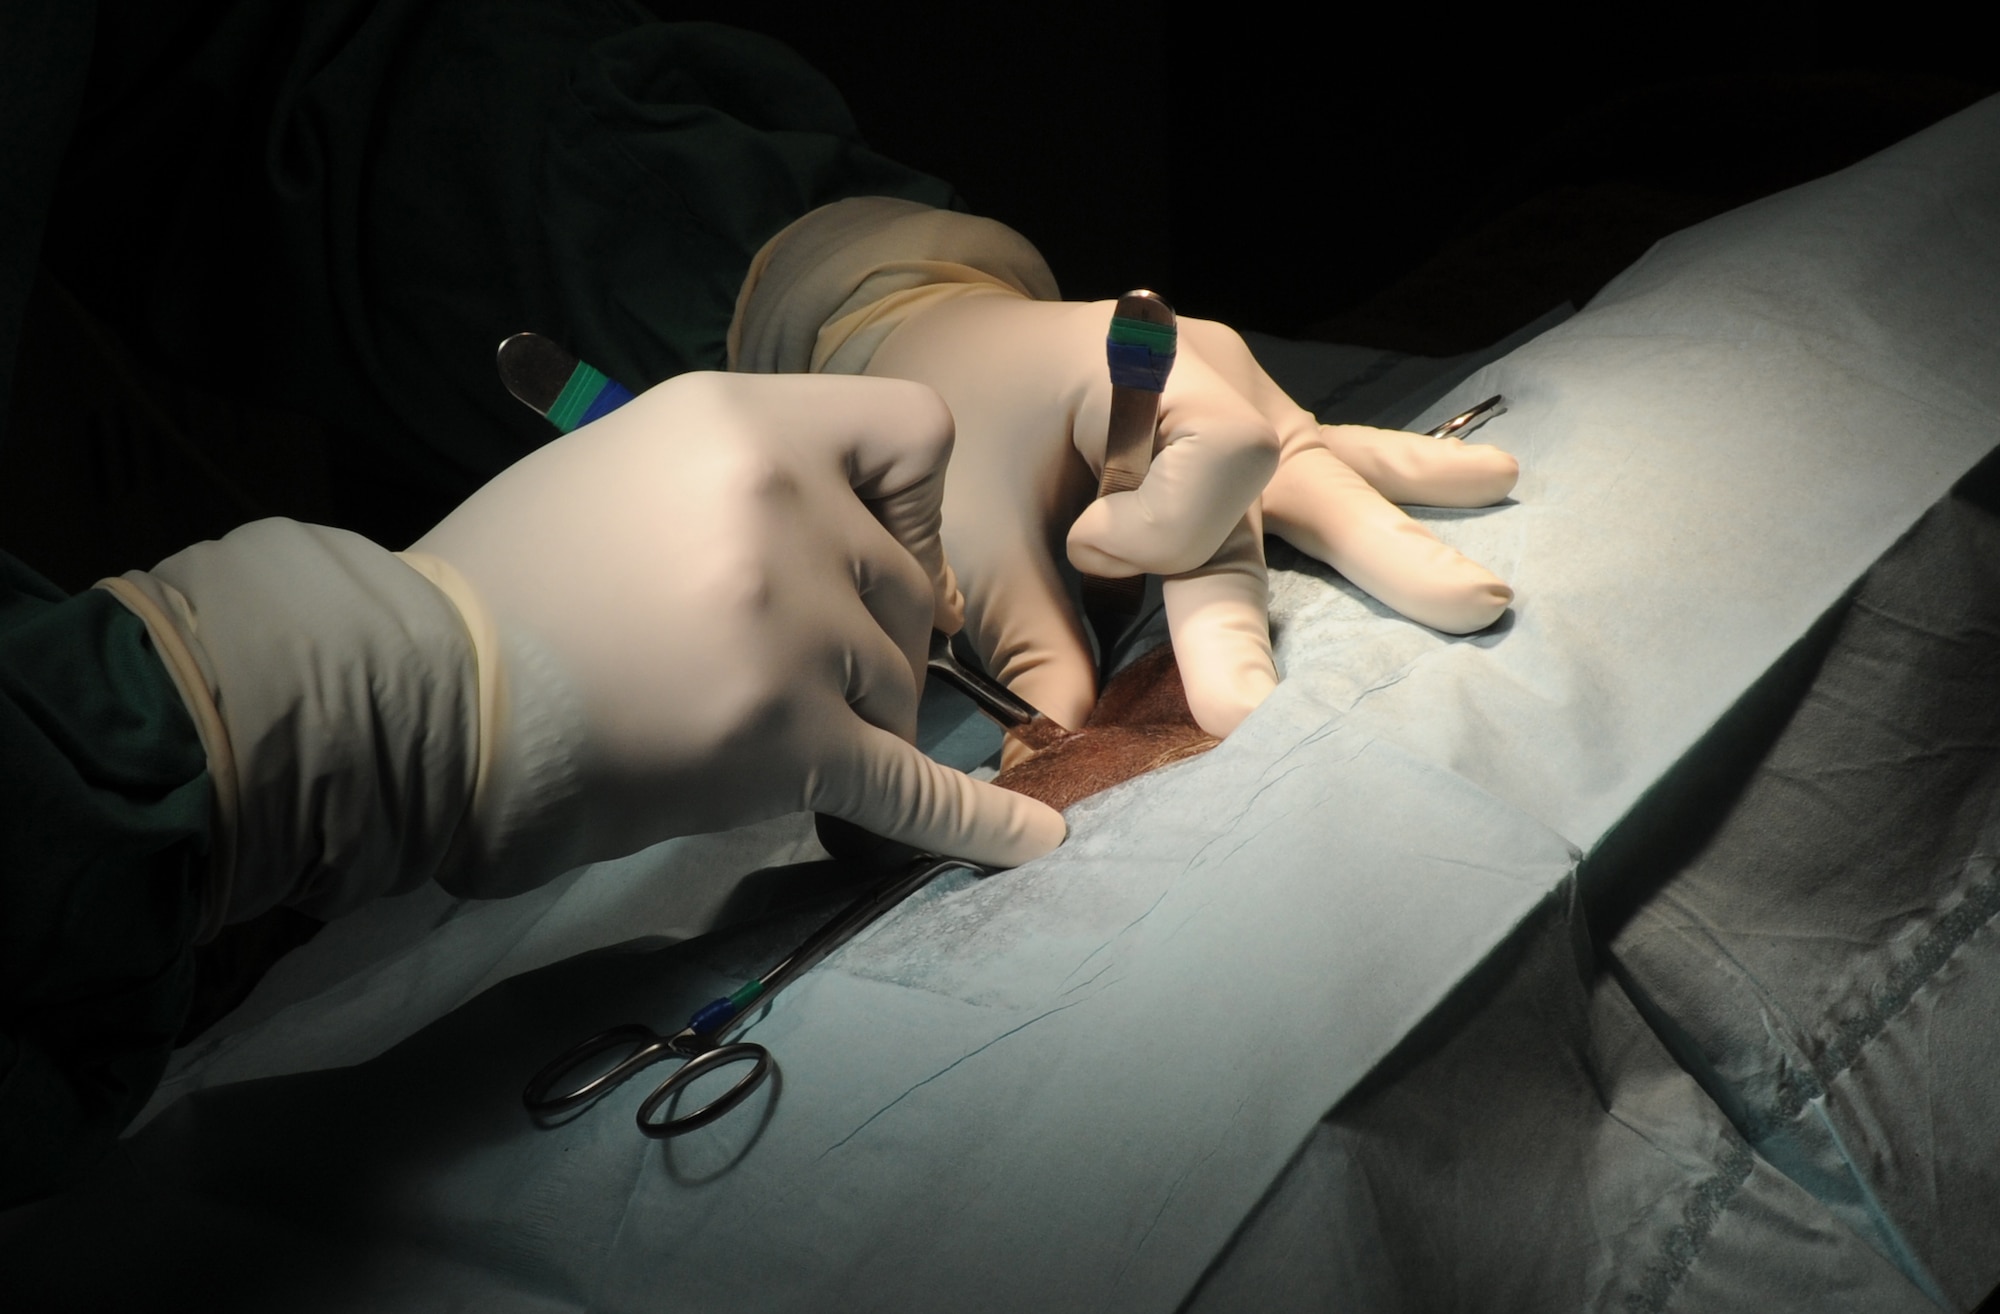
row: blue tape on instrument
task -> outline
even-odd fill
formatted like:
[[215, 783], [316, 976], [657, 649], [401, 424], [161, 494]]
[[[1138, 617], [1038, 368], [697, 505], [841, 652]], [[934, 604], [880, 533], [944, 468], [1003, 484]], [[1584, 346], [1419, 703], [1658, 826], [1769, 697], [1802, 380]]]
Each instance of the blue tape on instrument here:
[[1106, 348], [1111, 381], [1115, 387], [1129, 387], [1157, 393], [1162, 392], [1175, 358], [1173, 352], [1159, 353], [1146, 346], [1109, 341]]
[[608, 378], [603, 379], [602, 386], [577, 423], [577, 428], [586, 425], [606, 415], [633, 400], [634, 394], [616, 381]]
[[735, 1016], [738, 1010], [737, 1004], [730, 997], [721, 997], [704, 1006], [691, 1017], [688, 1028], [698, 1034], [705, 1034], [715, 1031]]

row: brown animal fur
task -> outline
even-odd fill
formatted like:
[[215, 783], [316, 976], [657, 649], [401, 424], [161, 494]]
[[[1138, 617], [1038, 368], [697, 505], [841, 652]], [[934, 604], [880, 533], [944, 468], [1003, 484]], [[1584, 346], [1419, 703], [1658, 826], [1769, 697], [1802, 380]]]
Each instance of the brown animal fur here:
[[1170, 645], [1162, 645], [1134, 662], [1110, 681], [1082, 729], [1070, 732], [1046, 720], [1010, 735], [1033, 751], [1033, 755], [1001, 772], [996, 783], [1061, 809], [1123, 781], [1205, 752], [1219, 741], [1195, 725]]

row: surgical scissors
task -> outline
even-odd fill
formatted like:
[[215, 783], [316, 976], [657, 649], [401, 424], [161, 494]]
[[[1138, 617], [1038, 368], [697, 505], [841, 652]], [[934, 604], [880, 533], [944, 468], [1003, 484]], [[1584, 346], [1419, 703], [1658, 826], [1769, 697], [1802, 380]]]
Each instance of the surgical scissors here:
[[[706, 1126], [739, 1105], [762, 1084], [774, 1065], [769, 1051], [759, 1043], [726, 1040], [760, 1005], [898, 904], [947, 870], [964, 869], [984, 876], [989, 869], [961, 860], [922, 853], [823, 925], [778, 964], [731, 994], [717, 998], [695, 1012], [682, 1030], [666, 1037], [639, 1023], [612, 1027], [587, 1038], [548, 1063], [529, 1080], [521, 1097], [530, 1114], [546, 1119], [591, 1102], [651, 1065], [679, 1057], [683, 1062], [644, 1099], [635, 1117], [640, 1132], [656, 1139], [671, 1138]], [[703, 1074], [739, 1062], [749, 1062], [749, 1070], [721, 1094], [691, 1112], [661, 1119], [657, 1116], [677, 1094]], [[629, 1046], [632, 1051], [598, 1076], [574, 1080], [593, 1060]]]

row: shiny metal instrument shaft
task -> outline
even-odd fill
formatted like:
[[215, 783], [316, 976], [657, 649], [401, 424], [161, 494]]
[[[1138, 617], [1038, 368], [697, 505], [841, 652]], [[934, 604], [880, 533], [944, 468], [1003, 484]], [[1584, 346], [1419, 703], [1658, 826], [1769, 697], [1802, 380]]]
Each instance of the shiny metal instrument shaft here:
[[[1177, 318], [1171, 306], [1155, 292], [1139, 288], [1118, 298], [1107, 343], [1112, 386], [1104, 461], [1099, 481], [1098, 498], [1135, 489], [1145, 480], [1157, 444], [1161, 394], [1177, 348]], [[1136, 613], [1144, 587], [1144, 575], [1114, 578], [1084, 574], [1083, 590], [1085, 609], [1119, 625]]]
[[1428, 436], [1436, 438], [1462, 438], [1488, 421], [1507, 412], [1504, 395], [1497, 394], [1484, 400], [1428, 431]]

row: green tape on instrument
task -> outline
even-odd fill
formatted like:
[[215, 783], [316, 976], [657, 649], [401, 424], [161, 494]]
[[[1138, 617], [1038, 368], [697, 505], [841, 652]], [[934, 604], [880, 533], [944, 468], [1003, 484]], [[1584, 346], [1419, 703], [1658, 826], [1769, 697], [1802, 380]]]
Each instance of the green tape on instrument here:
[[1177, 349], [1177, 329], [1173, 326], [1156, 324], [1132, 318], [1114, 316], [1111, 321], [1108, 339], [1113, 344], [1124, 346], [1142, 346], [1157, 354], [1172, 355]]
[[547, 412], [547, 419], [562, 433], [567, 434], [577, 428], [606, 385], [607, 376], [587, 363], [579, 361], [556, 400]]

